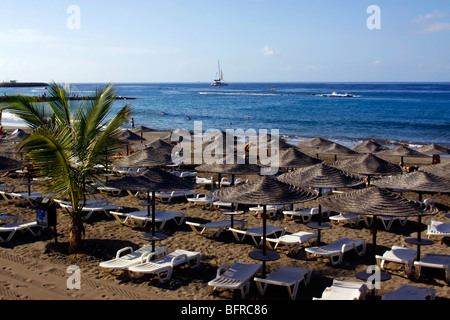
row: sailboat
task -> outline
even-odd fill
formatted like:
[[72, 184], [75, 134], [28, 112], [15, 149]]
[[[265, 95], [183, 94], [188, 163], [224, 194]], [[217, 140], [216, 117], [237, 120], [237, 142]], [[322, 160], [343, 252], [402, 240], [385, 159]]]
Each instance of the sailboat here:
[[214, 80], [212, 84], [211, 82], [211, 86], [226, 86], [229, 84], [225, 83], [222, 70], [220, 66], [220, 61], [218, 61], [218, 71]]

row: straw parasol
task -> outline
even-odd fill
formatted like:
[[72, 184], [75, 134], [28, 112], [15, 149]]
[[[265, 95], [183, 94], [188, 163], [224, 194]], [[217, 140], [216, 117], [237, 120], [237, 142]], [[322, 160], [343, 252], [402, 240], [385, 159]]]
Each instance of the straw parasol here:
[[441, 177], [445, 179], [450, 180], [450, 162], [446, 162], [448, 163], [442, 163], [434, 165], [429, 165], [421, 167], [420, 167], [418, 171], [427, 172]]
[[367, 175], [368, 184], [370, 184], [370, 177], [376, 175], [390, 175], [402, 173], [401, 167], [371, 154], [366, 154], [354, 158], [337, 161], [333, 164], [333, 166], [350, 173], [362, 175]]
[[171, 156], [166, 153], [161, 152], [150, 147], [148, 147], [137, 151], [131, 155], [120, 159], [116, 160], [116, 165], [122, 167], [149, 167], [160, 166], [165, 165], [173, 163], [172, 162]]
[[[149, 168], [144, 173], [132, 176], [126, 176], [122, 178], [108, 181], [106, 185], [110, 187], [121, 189], [143, 192], [147, 193], [148, 216], [152, 215], [152, 249], [155, 250], [155, 245], [154, 241], [159, 240], [159, 238], [155, 233], [155, 192], [165, 192], [189, 190], [198, 188], [198, 185], [188, 180], [180, 178], [170, 173], [164, 171], [158, 168]], [[150, 198], [150, 193], [152, 194], [151, 199]]]
[[390, 149], [377, 153], [378, 156], [400, 156], [401, 158], [400, 166], [403, 166], [404, 162], [404, 160], [403, 162], [404, 157], [408, 157], [425, 158], [430, 157], [427, 155], [417, 151], [401, 145], [393, 149]]
[[[384, 178], [375, 182], [375, 185], [381, 188], [408, 190], [415, 192], [419, 194], [419, 201], [422, 201], [422, 193], [450, 193], [450, 181], [435, 175], [425, 172], [418, 171], [402, 175]], [[418, 232], [417, 241], [414, 241], [418, 248], [417, 253], [417, 258], [420, 259], [420, 245], [424, 244], [427, 245], [434, 243], [429, 240], [422, 240], [421, 235], [421, 214], [418, 217]]]
[[335, 162], [337, 159], [337, 155], [351, 156], [355, 156], [360, 154], [359, 153], [353, 150], [342, 145], [335, 143], [333, 143], [329, 146], [324, 148], [319, 148], [318, 153], [327, 154], [331, 154], [335, 155]]
[[292, 147], [279, 153], [279, 166], [286, 168], [300, 168], [309, 166], [321, 163], [323, 163], [323, 160], [311, 157], [307, 155], [295, 147]]
[[354, 151], [361, 153], [369, 153], [374, 154], [388, 149], [384, 146], [372, 140], [367, 140], [362, 143], [351, 148]]
[[446, 155], [450, 154], [450, 149], [444, 146], [439, 145], [434, 143], [428, 145], [426, 145], [416, 150], [424, 154], [431, 154], [433, 157], [433, 164], [436, 164], [440, 162], [440, 155]]
[[223, 201], [242, 204], [251, 205], [259, 204], [263, 206], [263, 235], [262, 250], [257, 250], [250, 253], [250, 257], [263, 261], [263, 277], [265, 277], [265, 262], [278, 259], [280, 255], [273, 251], [268, 252], [266, 249], [266, 231], [267, 205], [273, 205], [297, 203], [312, 200], [317, 198], [317, 192], [306, 190], [302, 188], [285, 183], [273, 177], [265, 176], [248, 182], [247, 184], [235, 186], [219, 190], [214, 193], [214, 196]]
[[[372, 264], [376, 264], [375, 250], [376, 246], [376, 216], [411, 217], [423, 215], [434, 215], [439, 211], [434, 207], [419, 201], [410, 200], [387, 190], [372, 185], [372, 187], [345, 193], [323, 197], [317, 200], [323, 206], [336, 211], [343, 211], [356, 214], [375, 216], [371, 223], [371, 229], [373, 237], [373, 245]], [[358, 278], [366, 280], [370, 276], [365, 272], [356, 275]], [[382, 279], [387, 280], [390, 276], [382, 272]]]
[[0, 171], [9, 171], [21, 169], [25, 166], [25, 163], [24, 162], [9, 158], [9, 157], [0, 156]]
[[[311, 166], [298, 169], [292, 172], [281, 175], [278, 179], [281, 181], [294, 185], [302, 187], [318, 188], [319, 192], [318, 196], [321, 197], [323, 188], [331, 188], [354, 187], [363, 184], [364, 182], [363, 178], [353, 175], [352, 175], [337, 168], [326, 165], [322, 163]], [[321, 226], [321, 206], [319, 203], [318, 210], [318, 225]], [[318, 244], [320, 242], [320, 228], [319, 230]]]
[[332, 147], [334, 142], [331, 141], [320, 137], [316, 137], [311, 139], [297, 143], [296, 146], [297, 147], [301, 149], [305, 149], [315, 151], [318, 158], [318, 150], [322, 148], [322, 150], [327, 148]]
[[127, 156], [129, 152], [129, 146], [131, 141], [142, 141], [140, 142], [147, 140], [134, 133], [128, 129], [121, 133], [120, 139], [122, 142], [123, 145], [124, 143], [127, 147]]
[[167, 153], [171, 153], [174, 147], [175, 146], [161, 139], [157, 139], [153, 141], [146, 145], [146, 147], [149, 147], [157, 150], [163, 152]]

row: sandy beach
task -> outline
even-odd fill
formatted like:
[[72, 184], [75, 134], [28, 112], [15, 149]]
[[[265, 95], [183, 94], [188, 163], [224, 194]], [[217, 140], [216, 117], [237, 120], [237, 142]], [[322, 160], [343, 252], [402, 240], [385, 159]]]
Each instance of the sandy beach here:
[[[177, 267], [170, 281], [161, 284], [155, 276], [134, 277], [118, 271], [110, 272], [99, 267], [99, 263], [113, 258], [119, 249], [130, 246], [136, 249], [150, 242], [139, 237], [148, 230], [120, 224], [117, 220], [102, 213], [94, 213], [85, 223], [86, 232], [81, 253], [70, 256], [67, 251], [69, 217], [61, 207], [57, 209], [57, 244], [53, 235], [53, 230], [47, 230], [40, 236], [33, 236], [28, 233], [16, 234], [10, 243], [0, 243], [0, 298], [4, 300], [145, 300], [222, 301], [241, 300], [239, 292], [217, 290], [214, 294], [206, 283], [215, 278], [218, 267], [225, 263], [241, 262], [256, 263], [248, 254], [256, 248], [250, 239], [238, 243], [230, 232], [224, 232], [218, 239], [195, 234], [186, 223], [179, 226], [172, 222], [167, 223], [164, 232], [168, 237], [157, 245], [166, 246], [172, 251], [179, 249], [199, 252], [203, 255], [199, 268]], [[332, 267], [328, 259], [308, 257], [303, 248], [295, 254], [280, 253], [280, 260], [267, 263], [268, 271], [277, 270], [284, 266], [312, 269], [312, 277], [309, 286], [299, 288], [296, 300], [310, 300], [314, 297], [320, 297], [325, 288], [332, 284], [333, 279], [357, 281], [355, 274], [366, 270], [371, 263], [372, 235], [363, 222], [356, 227], [334, 224], [332, 229], [322, 231], [322, 243], [330, 243], [344, 237], [367, 240], [367, 253], [361, 257], [353, 252], [346, 253], [341, 264]], [[450, 287], [445, 281], [444, 270], [426, 269], [420, 280], [414, 274], [409, 277], [405, 276], [401, 265], [389, 264], [387, 269], [393, 278], [381, 284], [381, 289], [376, 290], [375, 299], [379, 300], [381, 296], [405, 284], [436, 289], [436, 300], [448, 301], [450, 297]], [[394, 245], [415, 249], [414, 245], [406, 244], [405, 239], [417, 236], [417, 218], [407, 220], [405, 227], [395, 222], [390, 230], [378, 229], [376, 254], [382, 254]], [[185, 199], [174, 199], [171, 204], [157, 203], [157, 210], [176, 211], [186, 213], [186, 221], [205, 222], [225, 219], [221, 209], [207, 209], [202, 206], [190, 206]], [[21, 217], [19, 221], [36, 220], [36, 209], [25, 203], [0, 198], [0, 211]], [[426, 238], [426, 226], [430, 220], [450, 222], [446, 216], [450, 211], [450, 196], [443, 194], [424, 194], [424, 198], [432, 198], [441, 211], [435, 216], [422, 218], [422, 237]], [[91, 198], [104, 198], [128, 211], [144, 209], [138, 204], [144, 199], [123, 192], [119, 195], [104, 193], [93, 194]], [[253, 283], [247, 300], [254, 301], [274, 300], [289, 301], [286, 288], [271, 286], [262, 298]], [[268, 220], [268, 225], [285, 227], [289, 233], [301, 231], [314, 232], [303, 223], [295, 220], [287, 220], [279, 213], [273, 218]], [[432, 246], [422, 246], [422, 253], [449, 254], [449, 240], [436, 237]], [[81, 272], [81, 289], [68, 290], [67, 283], [69, 266], [78, 266]], [[2, 184], [16, 186], [16, 191], [25, 191], [26, 187], [19, 184], [25, 178], [14, 173], [0, 179]], [[247, 228], [262, 226], [262, 219], [247, 212], [235, 219], [247, 221]], [[431, 159], [405, 159], [405, 165], [423, 165], [431, 163]], [[417, 198], [417, 194], [411, 192], [402, 194], [410, 198]], [[203, 187], [194, 191], [211, 193], [210, 189]], [[316, 201], [305, 202], [305, 207], [316, 206]], [[155, 133], [146, 134], [146, 138], [155, 137]], [[33, 185], [32, 190], [38, 190], [40, 185]], [[328, 164], [333, 160], [325, 158]], [[198, 174], [206, 177], [212, 174]], [[392, 159], [394, 163], [400, 160]]]

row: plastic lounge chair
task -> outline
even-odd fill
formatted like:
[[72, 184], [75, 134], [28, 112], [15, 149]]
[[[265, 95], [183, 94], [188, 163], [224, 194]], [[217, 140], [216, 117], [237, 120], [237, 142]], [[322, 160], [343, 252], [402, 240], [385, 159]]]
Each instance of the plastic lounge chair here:
[[429, 239], [431, 236], [450, 237], [450, 223], [446, 223], [438, 221], [430, 221], [427, 227], [427, 234]]
[[159, 199], [162, 203], [170, 203], [173, 198], [184, 197], [187, 199], [192, 198], [193, 198], [198, 194], [194, 191], [188, 190], [184, 191], [180, 191], [164, 192], [159, 192], [155, 194], [155, 197]]
[[238, 204], [236, 203], [234, 204], [230, 202], [220, 201], [217, 201], [213, 202], [214, 207], [218, 209], [221, 207], [231, 208], [231, 210], [237, 210], [238, 208]]
[[214, 202], [218, 200], [217, 198], [212, 195], [207, 196], [205, 193], [198, 193], [196, 197], [188, 199], [189, 204], [193, 205], [196, 204], [204, 205], [206, 207], [204, 208], [211, 209], [212, 207]]
[[428, 254], [424, 254], [426, 255], [419, 260], [420, 261], [415, 261], [414, 264], [416, 272], [419, 278], [421, 276], [422, 268], [423, 267], [443, 269], [445, 270], [446, 278], [446, 282], [450, 284], [450, 255]]
[[9, 232], [9, 234], [6, 238], [6, 239], [0, 236], [0, 241], [5, 242], [9, 242], [18, 231], [28, 231], [34, 236], [40, 235], [40, 229], [38, 232], [34, 232], [31, 228], [40, 227], [37, 225], [37, 221], [26, 221], [24, 222], [19, 222], [2, 225], [0, 227], [0, 233], [7, 232]]
[[288, 249], [288, 252], [293, 254], [297, 253], [301, 245], [307, 243], [311, 244], [311, 242], [317, 238], [317, 234], [308, 232], [301, 231], [296, 233], [283, 235], [278, 238], [266, 238], [266, 242], [269, 249], [277, 250], [278, 249]]
[[212, 177], [204, 178], [200, 177], [196, 177], [196, 184], [200, 185], [213, 187], [214, 183], [214, 178]]
[[[399, 221], [399, 222], [401, 226], [405, 226], [407, 222], [407, 217], [400, 217], [382, 216], [378, 216], [375, 218], [380, 219], [385, 229], [386, 230], [390, 230], [392, 226], [395, 221]], [[367, 227], [370, 227], [371, 223], [369, 221], [369, 217], [372, 217], [365, 214], [362, 218], [364, 221]]]
[[321, 298], [313, 298], [313, 300], [364, 300], [366, 296], [367, 288], [366, 284], [359, 282], [343, 280], [334, 280], [332, 286], [328, 287], [324, 290]]
[[[242, 242], [247, 236], [251, 237], [256, 245], [260, 245], [261, 244], [261, 240], [258, 241], [258, 237], [260, 240], [263, 236], [263, 227], [259, 227], [255, 228], [247, 229], [240, 230], [242, 229], [230, 228], [229, 229], [233, 234], [233, 235], [237, 241]], [[270, 226], [266, 226], [266, 236], [268, 236], [272, 235], [276, 237], [279, 237], [284, 235], [286, 231], [286, 229], [282, 227]]]
[[154, 252], [152, 252], [152, 245], [144, 245], [144, 246], [135, 251], [134, 251], [132, 247], [127, 247], [120, 249], [116, 254], [116, 258], [100, 263], [99, 266], [106, 269], [117, 270], [121, 270], [126, 269], [132, 266], [140, 263], [144, 263], [147, 257], [154, 258], [158, 258], [167, 254], [168, 254], [168, 247], [156, 247]]
[[[155, 223], [160, 223], [158, 230], [163, 230], [167, 222], [173, 220], [178, 226], [183, 224], [184, 220], [186, 216], [186, 213], [171, 211], [161, 211], [157, 210], [155, 213]], [[132, 221], [136, 227], [144, 228], [148, 223], [153, 223], [153, 217], [148, 215], [148, 211], [140, 211], [129, 213], [127, 215], [128, 219]]]
[[241, 297], [245, 300], [245, 296], [249, 293], [250, 287], [250, 281], [260, 272], [262, 268], [262, 264], [254, 264], [239, 262], [235, 262], [231, 267], [227, 264], [224, 264], [218, 268], [216, 278], [208, 282], [208, 285], [213, 287], [213, 292], [218, 288], [229, 290], [235, 290], [239, 289], [241, 293]]
[[312, 247], [305, 248], [305, 251], [315, 256], [324, 256], [329, 258], [333, 266], [342, 262], [344, 253], [354, 249], [359, 256], [364, 255], [366, 250], [366, 240], [356, 240], [347, 238], [343, 238], [339, 240], [329, 244], [328, 245]]
[[20, 216], [5, 214], [4, 212], [0, 212], [0, 222], [3, 222], [9, 220], [15, 220], [12, 222], [17, 223], [19, 219], [20, 218], [21, 218]]
[[22, 200], [24, 199], [33, 207], [37, 206], [35, 205], [37, 204], [33, 201], [36, 200], [36, 199], [44, 197], [44, 195], [37, 191], [36, 191], [28, 193], [29, 192], [17, 192], [5, 193], [7, 194], [14, 200]]
[[[284, 205], [267, 205], [266, 207], [266, 211], [269, 218], [273, 218], [275, 217], [277, 212], [286, 208], [285, 207]], [[256, 207], [250, 207], [249, 209], [250, 213], [251, 213], [255, 216], [262, 213], [263, 211], [263, 206], [260, 206], [260, 205]]]
[[120, 195], [122, 191], [121, 189], [105, 186], [98, 186], [97, 189], [98, 190], [101, 192], [108, 192], [112, 194], [113, 195]]
[[382, 256], [376, 254], [377, 263], [381, 270], [384, 270], [386, 260], [387, 261], [406, 265], [405, 266], [405, 274], [407, 275], [411, 274], [414, 261], [417, 255], [417, 251], [412, 249], [405, 248], [397, 246], [393, 246], [391, 250], [385, 252]]
[[[222, 231], [226, 230], [231, 227], [231, 220], [225, 220], [221, 221], [217, 221], [201, 224], [203, 223], [198, 223], [187, 221], [186, 222], [196, 234], [203, 235], [211, 234], [215, 237], [219, 237]], [[248, 222], [238, 220], [234, 220], [233, 226], [237, 228], [244, 228]]]
[[357, 227], [362, 219], [362, 216], [357, 214], [345, 213], [341, 213], [338, 215], [331, 216], [329, 217], [330, 221], [338, 223], [350, 223], [352, 227]]
[[[318, 207], [314, 207], [312, 208], [303, 209], [299, 210], [299, 208], [294, 208], [294, 210], [291, 210], [283, 211], [284, 216], [289, 220], [289, 219], [293, 219], [296, 217], [300, 217], [304, 223], [307, 223], [311, 221], [313, 215], [317, 215], [318, 213]], [[322, 209], [322, 217], [327, 219], [330, 215], [330, 210], [328, 209]]]
[[297, 294], [298, 288], [300, 283], [303, 282], [306, 287], [309, 283], [311, 278], [312, 270], [308, 269], [304, 269], [293, 267], [283, 266], [282, 268], [276, 271], [272, 272], [264, 279], [256, 277], [254, 279], [257, 285], [258, 290], [261, 296], [264, 295], [269, 284], [271, 285], [284, 286], [288, 289], [289, 295], [292, 300], [295, 300]]
[[398, 289], [394, 291], [386, 293], [382, 296], [382, 300], [435, 300], [435, 295], [436, 297], [437, 290], [428, 288], [414, 286], [408, 285], [403, 285]]
[[[200, 264], [201, 259], [201, 255], [199, 252], [195, 252], [184, 250], [179, 249], [175, 251], [153, 261], [149, 261], [149, 256], [146, 262], [129, 267], [129, 271], [138, 273], [149, 274], [156, 274], [160, 282], [163, 283], [167, 281], [171, 278], [173, 271], [174, 267], [184, 264], [188, 264], [190, 268], [197, 268]], [[166, 276], [162, 276], [162, 274], [167, 272]]]
[[[109, 212], [115, 210], [120, 210], [123, 208], [112, 204], [87, 204], [89, 205], [86, 205], [82, 208], [82, 212], [85, 213], [83, 220], [88, 220], [93, 213], [96, 212], [101, 212], [105, 213], [107, 217], [111, 217], [110, 216]], [[59, 205], [69, 211], [72, 209], [72, 206], [66, 203], [59, 203]]]

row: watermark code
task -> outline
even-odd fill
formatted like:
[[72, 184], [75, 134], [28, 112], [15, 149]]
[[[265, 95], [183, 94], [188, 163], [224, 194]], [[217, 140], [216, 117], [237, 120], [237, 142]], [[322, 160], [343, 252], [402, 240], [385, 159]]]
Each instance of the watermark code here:
[[367, 268], [366, 272], [372, 276], [369, 276], [367, 280], [366, 285], [369, 290], [380, 289], [381, 289], [381, 272], [380, 268], [376, 265], [371, 265]]
[[80, 290], [81, 288], [81, 271], [79, 267], [74, 265], [67, 267], [66, 273], [70, 275], [66, 281], [67, 289], [72, 290]]
[[379, 6], [375, 5], [370, 5], [367, 9], [367, 14], [371, 14], [367, 20], [366, 25], [369, 30], [380, 30], [381, 28], [381, 10]]
[[71, 5], [67, 8], [66, 13], [70, 15], [69, 16], [66, 21], [66, 25], [69, 30], [77, 30], [81, 29], [81, 10], [79, 6], [75, 5]]

